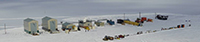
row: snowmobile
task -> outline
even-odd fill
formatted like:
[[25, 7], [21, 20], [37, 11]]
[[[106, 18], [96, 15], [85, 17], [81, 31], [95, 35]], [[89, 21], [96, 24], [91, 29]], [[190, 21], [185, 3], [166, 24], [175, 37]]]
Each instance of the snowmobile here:
[[189, 28], [191, 25], [192, 24], [189, 24]]
[[124, 36], [126, 35], [120, 35], [117, 37], [122, 38], [126, 37]]
[[130, 36], [128, 35], [117, 35], [116, 34], [115, 39], [121, 39], [127, 37], [125, 36]]
[[144, 33], [151, 33], [151, 30], [148, 30]]
[[177, 25], [177, 28], [181, 28], [181, 25]]
[[139, 32], [136, 33], [138, 34], [143, 34], [143, 32], [141, 31]]
[[175, 29], [172, 27], [168, 28], [171, 29]]
[[181, 28], [184, 28], [186, 26], [183, 24], [182, 23]]
[[105, 36], [103, 39], [104, 41], [113, 40], [114, 40], [114, 37], [109, 36]]
[[116, 35], [115, 38], [116, 39], [120, 40], [119, 39], [121, 38]]
[[118, 40], [126, 37], [130, 35], [128, 34], [126, 35], [115, 35], [115, 37], [107, 36], [106, 36], [102, 39], [105, 41], [111, 40], [118, 39]]
[[33, 36], [38, 36], [40, 34], [38, 33], [32, 33]]
[[152, 32], [157, 32], [157, 30], [155, 30]]

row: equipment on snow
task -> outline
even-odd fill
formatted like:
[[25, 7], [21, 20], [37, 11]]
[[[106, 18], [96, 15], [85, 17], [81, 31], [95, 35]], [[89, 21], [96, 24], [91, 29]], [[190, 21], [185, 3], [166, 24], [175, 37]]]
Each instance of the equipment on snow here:
[[146, 21], [148, 19], [146, 17], [142, 17], [141, 20]]
[[191, 25], [192, 24], [189, 24], [189, 28]]
[[124, 24], [124, 20], [120, 19], [117, 19], [117, 23], [122, 24]]
[[151, 30], [148, 30], [144, 33], [151, 33]]
[[155, 30], [152, 32], [157, 32], [157, 30]]
[[110, 25], [114, 25], [115, 23], [115, 22], [111, 20], [107, 20], [107, 23]]
[[181, 28], [184, 28], [186, 26], [183, 24], [182, 23]]
[[103, 39], [105, 41], [119, 39], [117, 40], [122, 39], [130, 35], [128, 34], [126, 35], [115, 35], [115, 37], [109, 36], [106, 35]]
[[114, 40], [114, 37], [109, 36], [105, 36], [103, 39], [104, 41], [113, 40]]
[[78, 27], [78, 31], [81, 31], [80, 27]]
[[182, 26], [178, 25], [177, 24], [177, 28], [180, 28]]
[[144, 32], [141, 31], [137, 32], [137, 34], [144, 34], [142, 33]]
[[154, 17], [160, 20], [167, 20], [168, 18], [168, 16], [160, 15], [156, 15], [158, 16]]
[[153, 22], [153, 20], [152, 19], [148, 19], [147, 22]]

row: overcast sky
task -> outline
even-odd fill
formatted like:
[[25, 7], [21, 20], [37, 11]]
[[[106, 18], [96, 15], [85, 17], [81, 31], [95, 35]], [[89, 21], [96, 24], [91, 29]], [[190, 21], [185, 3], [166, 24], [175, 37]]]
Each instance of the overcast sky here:
[[0, 0], [0, 18], [11, 17], [33, 17], [50, 16], [75, 16], [92, 15], [97, 15], [102, 14], [100, 15], [109, 14], [124, 14], [122, 13], [134, 14], [139, 12], [146, 13], [155, 13], [153, 12], [162, 13], [168, 13], [185, 14], [199, 14], [200, 12], [200, 0]]

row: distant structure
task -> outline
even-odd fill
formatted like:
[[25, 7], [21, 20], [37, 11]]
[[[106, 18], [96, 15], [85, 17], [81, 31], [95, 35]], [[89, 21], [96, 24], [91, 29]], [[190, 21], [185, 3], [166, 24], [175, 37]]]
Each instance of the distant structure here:
[[47, 17], [42, 18], [42, 29], [49, 32], [53, 34], [54, 33], [59, 33], [59, 31], [57, 27], [57, 20], [46, 16]]
[[154, 18], [156, 19], [163, 20], [167, 20], [168, 18], [168, 16], [162, 15], [158, 15]]
[[[76, 26], [71, 23], [66, 22], [62, 24], [62, 29], [64, 32], [65, 30], [67, 34], [69, 32], [72, 31], [78, 31], [78, 28]], [[66, 31], [67, 30], [69, 31]]]
[[95, 28], [92, 24], [92, 20], [88, 20], [82, 21], [84, 20], [79, 20], [79, 27], [84, 27], [82, 28], [90, 27], [91, 29], [95, 29]]
[[110, 25], [114, 25], [115, 23], [115, 22], [111, 20], [107, 20], [107, 23]]
[[33, 19], [28, 18], [24, 20], [24, 31], [29, 34], [35, 35], [39, 35], [38, 23], [39, 22]]
[[104, 22], [97, 21], [94, 23], [98, 26], [104, 26]]

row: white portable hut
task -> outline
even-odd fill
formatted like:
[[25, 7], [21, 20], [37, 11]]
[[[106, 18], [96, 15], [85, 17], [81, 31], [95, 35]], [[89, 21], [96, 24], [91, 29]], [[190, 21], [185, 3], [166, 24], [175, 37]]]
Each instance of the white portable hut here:
[[98, 21], [94, 23], [98, 26], [104, 26], [104, 22], [100, 22]]
[[96, 29], [95, 28], [92, 24], [92, 20], [88, 20], [84, 21], [83, 20], [79, 20], [79, 27], [83, 27], [84, 28], [88, 27], [92, 29]]
[[62, 29], [69, 28], [75, 31], [77, 31], [78, 28], [74, 25], [72, 23], [64, 22], [66, 23], [62, 24]]
[[83, 27], [86, 26], [92, 26], [92, 22], [90, 21], [88, 21], [84, 22], [83, 20], [79, 20], [79, 26]]
[[59, 33], [59, 30], [57, 28], [57, 20], [46, 16], [47, 17], [42, 18], [42, 29], [51, 33]]
[[38, 35], [39, 34], [38, 21], [37, 21], [33, 19], [28, 18], [24, 20], [24, 31], [27, 33], [34, 35]]

